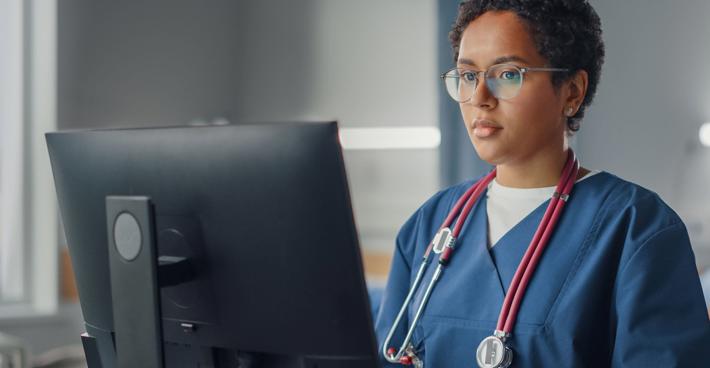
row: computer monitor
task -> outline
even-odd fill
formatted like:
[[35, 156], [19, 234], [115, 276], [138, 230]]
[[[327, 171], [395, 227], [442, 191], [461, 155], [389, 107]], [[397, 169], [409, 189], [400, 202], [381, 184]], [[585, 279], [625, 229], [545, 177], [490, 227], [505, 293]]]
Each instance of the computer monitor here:
[[[48, 133], [46, 137], [61, 214], [87, 331], [83, 339], [91, 365], [114, 368], [123, 356], [135, 353], [120, 348], [130, 334], [139, 339], [157, 331], [160, 366], [177, 367], [377, 367], [376, 344], [336, 122], [319, 123], [268, 123], [221, 126], [99, 130]], [[114, 208], [119, 203], [138, 203], [138, 224], [133, 224], [158, 253], [151, 256], [149, 247], [136, 253], [150, 256], [145, 268], [128, 259], [110, 258], [122, 240], [112, 232], [128, 228], [117, 217], [126, 209]], [[136, 337], [135, 325], [123, 323], [132, 314], [141, 321], [158, 322], [156, 326], [143, 326]], [[157, 267], [159, 279], [151, 281], [152, 266]], [[151, 290], [157, 290], [156, 304], [149, 298]], [[121, 323], [113, 323], [120, 309]], [[121, 266], [138, 268], [121, 271]]]

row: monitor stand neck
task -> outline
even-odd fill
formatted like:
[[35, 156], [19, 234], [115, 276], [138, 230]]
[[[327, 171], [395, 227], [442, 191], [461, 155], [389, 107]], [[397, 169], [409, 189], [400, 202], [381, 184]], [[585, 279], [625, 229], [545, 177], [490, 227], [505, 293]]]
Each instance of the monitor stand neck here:
[[[161, 317], [160, 310], [160, 288], [158, 280], [158, 256], [154, 213], [150, 198], [142, 196], [106, 196], [106, 212], [108, 236], [110, 274], [117, 368], [149, 367], [162, 368], [164, 364]], [[180, 264], [178, 259], [173, 265]]]

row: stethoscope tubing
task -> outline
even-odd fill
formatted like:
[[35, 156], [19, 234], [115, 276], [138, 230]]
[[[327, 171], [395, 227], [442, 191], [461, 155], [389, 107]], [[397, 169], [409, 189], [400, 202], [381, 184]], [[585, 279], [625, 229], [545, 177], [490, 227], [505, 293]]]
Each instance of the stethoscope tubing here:
[[502, 307], [496, 329], [507, 334], [511, 333], [527, 286], [556, 225], [567, 198], [575, 182], [579, 168], [579, 164], [573, 152], [569, 150], [568, 159], [562, 175], [563, 179], [557, 185], [555, 193], [548, 206], [542, 220], [535, 233], [532, 240], [521, 261], [511, 282]]
[[[570, 193], [575, 183], [579, 168], [579, 164], [571, 148], [568, 153], [568, 158], [562, 173], [560, 181], [541, 221], [516, 271], [503, 303], [495, 331], [503, 336], [509, 336], [514, 326], [523, 296], [535, 269], [561, 215]], [[423, 256], [421, 265], [396, 318], [382, 346], [382, 355], [391, 363], [400, 363], [409, 347], [415, 329], [428, 302], [434, 287], [440, 278], [454, 251], [454, 243], [459, 236], [465, 222], [470, 212], [480, 196], [497, 174], [494, 169], [473, 185], [461, 196], [447, 216], [438, 231], [448, 227], [457, 218], [452, 233], [452, 242], [445, 247], [439, 256], [438, 264], [419, 304], [401, 347], [395, 353], [393, 348], [388, 348], [390, 342], [405, 313], [410, 302], [421, 283], [427, 267], [431, 260], [430, 255], [434, 245], [434, 241], [430, 242]]]

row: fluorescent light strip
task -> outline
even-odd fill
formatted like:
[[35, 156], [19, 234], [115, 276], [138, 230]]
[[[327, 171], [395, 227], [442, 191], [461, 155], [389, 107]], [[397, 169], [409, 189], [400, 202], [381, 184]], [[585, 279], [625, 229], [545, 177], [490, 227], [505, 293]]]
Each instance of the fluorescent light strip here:
[[441, 140], [441, 134], [439, 129], [435, 127], [375, 127], [371, 128], [340, 128], [340, 139], [343, 149], [348, 150], [384, 150], [407, 149], [434, 149], [439, 147]]
[[710, 122], [706, 122], [700, 127], [699, 134], [699, 138], [702, 144], [707, 147], [710, 147]]

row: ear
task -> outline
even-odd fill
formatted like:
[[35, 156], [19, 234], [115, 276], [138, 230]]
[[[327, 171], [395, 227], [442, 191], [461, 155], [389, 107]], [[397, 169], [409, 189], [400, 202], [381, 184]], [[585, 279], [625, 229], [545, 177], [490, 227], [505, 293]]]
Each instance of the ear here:
[[587, 92], [588, 82], [588, 73], [584, 70], [578, 70], [566, 83], [565, 81], [566, 97], [563, 107], [563, 114], [569, 117], [573, 116], [576, 114], [583, 102]]

